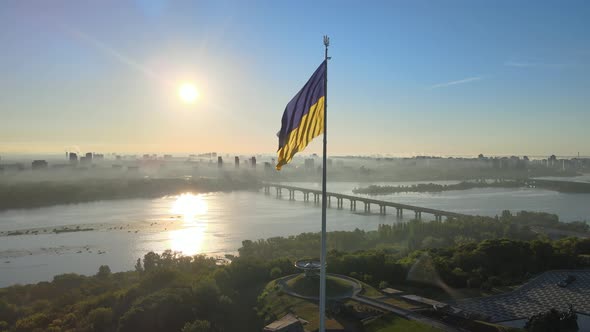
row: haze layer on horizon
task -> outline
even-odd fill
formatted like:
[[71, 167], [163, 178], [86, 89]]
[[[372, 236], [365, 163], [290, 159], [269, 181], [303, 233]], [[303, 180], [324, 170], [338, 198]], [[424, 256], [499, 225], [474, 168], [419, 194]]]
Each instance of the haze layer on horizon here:
[[[541, 3], [537, 1], [500, 1], [491, 3], [422, 1], [354, 3], [301, 1], [293, 3], [228, 1], [193, 2], [140, 0], [127, 2], [7, 1], [0, 6], [0, 125], [0, 153], [60, 153], [74, 145], [84, 151], [128, 153], [228, 151], [248, 153], [275, 151], [282, 110], [323, 59], [322, 34], [331, 36], [329, 75], [329, 149], [331, 154], [458, 155], [550, 155], [590, 155], [589, 106], [590, 68], [590, 3], [583, 1]], [[201, 95], [195, 104], [181, 103], [176, 91], [183, 82], [193, 82]], [[317, 138], [305, 152], [320, 152], [321, 140]]]

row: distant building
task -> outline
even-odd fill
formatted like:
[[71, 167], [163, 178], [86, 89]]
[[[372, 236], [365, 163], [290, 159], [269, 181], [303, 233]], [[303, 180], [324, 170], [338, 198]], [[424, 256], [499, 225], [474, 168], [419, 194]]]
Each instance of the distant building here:
[[215, 152], [211, 152], [207, 153], [204, 153], [196, 155], [199, 157], [206, 158], [213, 158], [217, 157], [217, 153]]
[[251, 166], [252, 168], [256, 168], [256, 157], [254, 156], [252, 156], [250, 160], [251, 160]]
[[267, 171], [272, 170], [272, 164], [269, 162], [264, 162], [264, 169]]
[[217, 163], [219, 168], [221, 168], [223, 165], [223, 161], [222, 156], [218, 156]]
[[548, 167], [552, 167], [550, 168], [556, 167], [558, 166], [557, 161], [557, 157], [555, 155], [551, 155], [548, 159]]
[[0, 165], [0, 169], [4, 171], [23, 171], [25, 168], [23, 164], [21, 163], [15, 163], [13, 164], [8, 164]]
[[312, 158], [306, 158], [304, 162], [305, 169], [312, 169], [314, 168], [315, 160]]
[[78, 157], [76, 153], [70, 152], [69, 155], [69, 160], [71, 164], [77, 164], [78, 162]]
[[56, 169], [62, 169], [67, 168], [72, 166], [68, 164], [53, 164], [52, 163], [51, 168]]
[[240, 160], [238, 156], [235, 156], [234, 159], [235, 168], [239, 168]]
[[43, 160], [34, 160], [32, 163], [32, 169], [35, 170], [45, 169], [48, 168], [48, 164], [47, 161]]
[[86, 165], [91, 164], [92, 160], [92, 158], [87, 156], [83, 156], [81, 157], [80, 158], [80, 164], [82, 165]]
[[93, 154], [93, 160], [104, 160], [104, 155], [102, 154]]
[[281, 318], [277, 320], [266, 326], [263, 330], [263, 332], [304, 332], [303, 324], [308, 322], [302, 320], [298, 318], [292, 314], [288, 314]]
[[165, 154], [164, 157], [164, 159], [168, 160], [173, 158], [174, 157], [170, 154]]

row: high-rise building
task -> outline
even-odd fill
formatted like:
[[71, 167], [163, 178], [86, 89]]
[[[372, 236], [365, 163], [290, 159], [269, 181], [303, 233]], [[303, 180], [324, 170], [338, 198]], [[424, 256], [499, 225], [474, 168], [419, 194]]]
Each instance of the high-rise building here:
[[240, 160], [238, 156], [235, 156], [234, 158], [235, 168], [239, 168], [239, 166]]
[[218, 160], [217, 164], [218, 162], [218, 166], [220, 169], [223, 165], [223, 160], [221, 156], [218, 156]]
[[251, 166], [252, 168], [256, 168], [256, 158], [257, 157], [253, 156], [251, 158]]
[[78, 157], [76, 153], [70, 152], [69, 155], [69, 160], [71, 164], [77, 164], [78, 162]]

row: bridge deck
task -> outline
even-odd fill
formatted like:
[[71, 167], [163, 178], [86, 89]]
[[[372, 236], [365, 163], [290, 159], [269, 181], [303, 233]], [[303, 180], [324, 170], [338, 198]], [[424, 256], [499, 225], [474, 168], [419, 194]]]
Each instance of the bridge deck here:
[[[463, 217], [468, 215], [464, 214], [441, 210], [428, 208], [393, 202], [380, 200], [364, 197], [350, 195], [330, 192], [326, 192], [327, 196], [354, 201], [358, 201], [369, 204], [375, 204], [380, 206], [393, 207], [399, 209], [403, 209], [437, 215], [451, 217]], [[270, 183], [264, 183], [263, 186], [303, 192], [304, 193], [311, 193], [321, 195], [323, 191], [300, 187]]]

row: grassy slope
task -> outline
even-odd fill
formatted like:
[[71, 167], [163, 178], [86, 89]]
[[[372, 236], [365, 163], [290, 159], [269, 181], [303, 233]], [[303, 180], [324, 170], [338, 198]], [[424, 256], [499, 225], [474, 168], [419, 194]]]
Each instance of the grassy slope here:
[[365, 332], [395, 332], [399, 331], [410, 332], [436, 332], [440, 331], [440, 330], [418, 322], [409, 320], [393, 315], [386, 315], [371, 322], [365, 326]]
[[281, 292], [279, 287], [275, 281], [270, 281], [259, 297], [259, 303], [258, 307], [260, 312], [264, 315], [266, 320], [269, 321], [280, 318], [286, 314], [291, 312], [308, 321], [306, 328], [310, 330], [317, 329], [319, 323], [318, 318], [318, 307], [314, 302], [289, 296]]
[[[287, 283], [288, 288], [297, 293], [306, 296], [319, 296], [319, 284], [318, 279], [314, 278], [308, 278], [301, 275], [290, 280]], [[329, 296], [338, 296], [352, 292], [352, 286], [346, 282], [339, 279], [328, 276], [326, 280], [326, 294]]]

